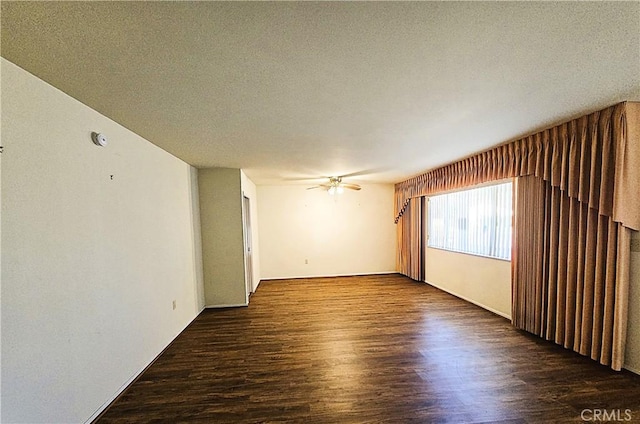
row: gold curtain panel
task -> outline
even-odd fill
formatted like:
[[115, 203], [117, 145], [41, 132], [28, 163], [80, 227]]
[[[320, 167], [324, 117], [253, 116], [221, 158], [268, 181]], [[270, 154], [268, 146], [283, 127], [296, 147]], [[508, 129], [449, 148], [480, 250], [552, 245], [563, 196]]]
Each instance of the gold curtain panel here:
[[423, 198], [414, 198], [409, 201], [404, 214], [397, 224], [397, 243], [396, 268], [398, 272], [415, 280], [423, 282], [425, 275], [424, 263], [422, 259], [423, 209]]
[[616, 370], [620, 370], [624, 364], [624, 357], [627, 327], [631, 230], [573, 198], [541, 178], [532, 175], [518, 179], [514, 232], [514, 255], [512, 259], [512, 321], [515, 326], [589, 357]]

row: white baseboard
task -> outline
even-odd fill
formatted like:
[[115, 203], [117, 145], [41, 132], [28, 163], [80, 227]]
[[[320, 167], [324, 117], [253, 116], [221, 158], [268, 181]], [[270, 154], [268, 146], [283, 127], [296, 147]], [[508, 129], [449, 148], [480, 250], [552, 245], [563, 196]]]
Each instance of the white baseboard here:
[[255, 293], [257, 290], [259, 286], [261, 281], [263, 280], [261, 278], [257, 283], [253, 289], [252, 293]]
[[123, 384], [108, 400], [85, 421], [85, 424], [91, 423], [103, 413], [126, 389], [145, 371], [154, 363], [157, 359], [171, 344], [200, 314], [205, 309], [203, 308], [172, 338], [163, 349], [146, 364]]
[[448, 293], [461, 299], [487, 310], [495, 314], [503, 317], [511, 321], [511, 316], [481, 303], [462, 295], [433, 283], [428, 281], [424, 282], [438, 289]]
[[398, 271], [381, 271], [379, 272], [353, 273], [347, 274], [333, 274], [311, 275], [296, 276], [278, 277], [262, 278], [261, 281], [278, 280], [298, 279], [309, 278], [322, 278], [345, 277], [359, 276], [376, 275], [383, 275], [398, 274]]
[[243, 303], [241, 304], [230, 304], [210, 305], [206, 305], [205, 308], [208, 309], [214, 309], [227, 308], [246, 307], [248, 306], [248, 303]]

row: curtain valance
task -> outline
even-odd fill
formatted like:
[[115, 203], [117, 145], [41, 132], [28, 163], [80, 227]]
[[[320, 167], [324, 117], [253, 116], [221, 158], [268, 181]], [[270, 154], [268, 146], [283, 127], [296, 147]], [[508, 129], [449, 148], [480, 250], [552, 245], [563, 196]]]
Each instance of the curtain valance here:
[[532, 175], [542, 178], [568, 195], [631, 229], [640, 230], [640, 196], [638, 192], [640, 185], [640, 103], [623, 102], [481, 153], [412, 178], [395, 185], [395, 223], [400, 218], [411, 198], [430, 195], [440, 192], [500, 179]]

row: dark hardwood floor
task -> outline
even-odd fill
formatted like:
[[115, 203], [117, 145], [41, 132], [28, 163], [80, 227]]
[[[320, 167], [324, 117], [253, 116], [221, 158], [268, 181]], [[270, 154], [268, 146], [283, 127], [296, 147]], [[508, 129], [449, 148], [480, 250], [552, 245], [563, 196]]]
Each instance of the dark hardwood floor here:
[[618, 373], [572, 352], [513, 328], [505, 319], [434, 288], [398, 275], [262, 281], [248, 308], [204, 311], [155, 362], [99, 419], [99, 423], [174, 422], [228, 423], [289, 422], [322, 423], [552, 423], [593, 421], [604, 414], [628, 422], [640, 422], [640, 377], [625, 371]]

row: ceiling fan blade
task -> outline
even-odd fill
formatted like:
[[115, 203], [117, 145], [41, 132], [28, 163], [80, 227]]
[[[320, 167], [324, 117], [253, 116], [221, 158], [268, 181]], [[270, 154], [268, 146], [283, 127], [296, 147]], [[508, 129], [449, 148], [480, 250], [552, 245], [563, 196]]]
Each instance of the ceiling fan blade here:
[[348, 189], [355, 190], [361, 190], [361, 188], [359, 185], [355, 184], [342, 183], [341, 186]]
[[308, 190], [320, 188], [324, 190], [330, 190], [328, 189], [332, 186], [328, 184], [321, 184], [319, 185], [307, 188], [306, 190]]
[[303, 177], [297, 178], [282, 178], [283, 181], [299, 182], [310, 181], [325, 181], [325, 180], [330, 177]]

